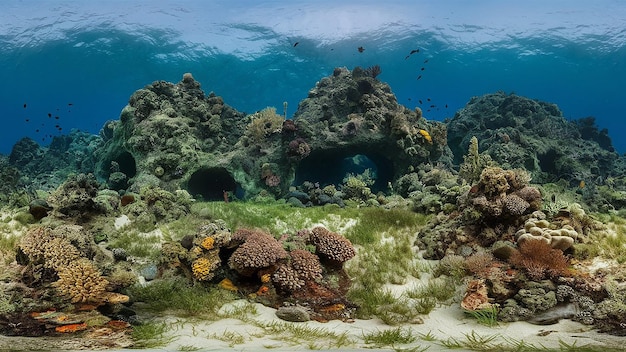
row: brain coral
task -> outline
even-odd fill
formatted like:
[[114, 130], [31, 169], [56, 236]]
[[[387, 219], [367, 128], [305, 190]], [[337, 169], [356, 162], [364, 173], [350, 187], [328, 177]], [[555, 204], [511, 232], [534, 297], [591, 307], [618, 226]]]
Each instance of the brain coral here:
[[57, 272], [60, 279], [53, 284], [61, 295], [68, 298], [73, 303], [96, 302], [103, 302], [106, 298], [106, 289], [108, 282], [100, 273], [96, 268], [92, 262], [85, 258], [81, 258], [59, 268]]
[[326, 258], [339, 263], [342, 263], [354, 257], [356, 253], [352, 243], [344, 237], [336, 233], [330, 231], [323, 227], [319, 226], [312, 229], [309, 240], [316, 248], [316, 253], [322, 257]]
[[[250, 233], [245, 237], [245, 241], [233, 252], [228, 262], [230, 268], [235, 270], [244, 276], [249, 276], [258, 270], [276, 264], [279, 260], [287, 258], [287, 253], [276, 239], [270, 235], [259, 231]], [[236, 232], [234, 238], [238, 237]]]

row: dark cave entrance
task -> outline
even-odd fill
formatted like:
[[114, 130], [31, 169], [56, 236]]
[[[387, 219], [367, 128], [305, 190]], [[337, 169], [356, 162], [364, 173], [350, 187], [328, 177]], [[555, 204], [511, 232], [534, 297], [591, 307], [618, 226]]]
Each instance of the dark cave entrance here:
[[238, 186], [231, 174], [224, 168], [219, 167], [215, 167], [211, 168], [203, 168], [196, 171], [191, 175], [187, 183], [187, 190], [194, 198], [199, 196], [205, 201], [224, 200], [224, 191], [236, 194], [240, 198], [243, 192]]
[[129, 152], [125, 151], [118, 155], [114, 160], [119, 166], [119, 171], [125, 174], [128, 179], [129, 179], [135, 176], [137, 171], [136, 168], [136, 163], [134, 158]]
[[299, 185], [306, 181], [317, 183], [322, 187], [332, 184], [338, 186], [342, 184], [344, 179], [348, 174], [359, 175], [369, 169], [375, 183], [370, 187], [373, 193], [388, 190], [388, 183], [392, 181], [393, 175], [393, 165], [391, 161], [385, 157], [371, 153], [352, 153], [333, 150], [331, 151], [313, 153], [303, 160], [300, 163], [296, 170], [294, 184]]

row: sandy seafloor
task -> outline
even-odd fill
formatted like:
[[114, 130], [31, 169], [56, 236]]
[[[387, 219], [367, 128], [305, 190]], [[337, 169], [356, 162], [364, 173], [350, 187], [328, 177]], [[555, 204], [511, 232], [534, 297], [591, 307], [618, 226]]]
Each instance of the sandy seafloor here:
[[[465, 314], [458, 302], [445, 306], [438, 306], [428, 314], [416, 317], [416, 323], [391, 326], [384, 323], [379, 319], [355, 319], [351, 322], [336, 320], [323, 323], [315, 321], [301, 322], [286, 322], [275, 315], [276, 309], [244, 299], [240, 299], [224, 304], [218, 316], [229, 316], [229, 312], [248, 311], [252, 309], [237, 309], [247, 305], [254, 305], [255, 313], [247, 313], [243, 319], [231, 318], [216, 320], [188, 319], [175, 316], [151, 317], [157, 322], [164, 322], [167, 328], [162, 340], [166, 343], [150, 348], [132, 348], [133, 341], [122, 333], [105, 334], [95, 339], [78, 334], [65, 337], [12, 337], [0, 335], [0, 351], [70, 351], [103, 350], [112, 352], [131, 351], [221, 351], [225, 350], [246, 351], [282, 351], [305, 350], [340, 351], [370, 350], [375, 351], [500, 351], [504, 349], [511, 351], [576, 351], [580, 347], [592, 346], [594, 351], [604, 349], [613, 351], [626, 350], [626, 338], [599, 332], [592, 327], [565, 318], [553, 325], [534, 325], [524, 321], [509, 323], [498, 322], [498, 326], [492, 327], [479, 324], [476, 319]], [[336, 335], [346, 334], [348, 343], [339, 344], [331, 339], [317, 337], [305, 338], [294, 338], [294, 334], [266, 333], [254, 322], [261, 322], [265, 326], [272, 323], [305, 327], [312, 331], [330, 332]], [[412, 343], [380, 346], [363, 340], [365, 335], [398, 328], [416, 338]], [[425, 272], [419, 279], [411, 278], [401, 285], [386, 284], [385, 288], [398, 297], [414, 287], [427, 284], [432, 275]], [[603, 258], [588, 263], [593, 267], [609, 265]], [[232, 344], [233, 339], [224, 335], [234, 336], [238, 341]], [[119, 227], [127, 222], [121, 217]], [[128, 348], [117, 348], [120, 346], [132, 346]], [[454, 348], [448, 347], [458, 342]]]
[[[377, 319], [357, 319], [350, 323], [335, 320], [324, 323], [312, 321], [301, 323], [289, 323], [275, 317], [275, 309], [242, 299], [223, 305], [222, 310], [228, 311], [244, 304], [256, 305], [257, 314], [249, 315], [247, 319], [267, 323], [275, 322], [279, 324], [303, 324], [312, 329], [320, 329], [340, 334], [345, 332], [352, 343], [338, 348], [334, 341], [321, 338], [306, 340], [283, 338], [279, 335], [262, 336], [263, 331], [256, 325], [237, 319], [224, 319], [216, 321], [188, 320], [172, 316], [162, 318], [170, 327], [164, 338], [169, 341], [163, 346], [143, 349], [131, 348], [106, 350], [111, 352], [132, 351], [221, 351], [225, 350], [246, 351], [282, 351], [305, 350], [342, 351], [368, 350], [383, 351], [443, 351], [502, 350], [498, 345], [515, 351], [515, 346], [525, 346], [521, 351], [536, 350], [564, 350], [575, 351], [579, 347], [592, 346], [596, 349], [601, 346], [611, 350], [621, 350], [626, 341], [623, 337], [600, 333], [590, 327], [570, 320], [564, 319], [553, 325], [534, 325], [526, 322], [500, 323], [494, 327], [488, 327], [477, 323], [475, 319], [464, 315], [458, 304], [436, 308], [428, 315], [423, 317], [423, 323], [389, 326]], [[12, 337], [0, 336], [0, 350], [26, 351], [35, 350], [67, 351], [92, 350], [89, 339], [77, 337], [60, 338], [56, 337]], [[369, 333], [398, 328], [416, 337], [413, 343], [382, 346], [363, 342], [363, 336]], [[243, 338], [243, 343], [232, 344], [219, 338], [227, 333]], [[446, 342], [455, 342], [464, 347], [453, 348], [446, 346]], [[394, 287], [399, 292], [410, 284]], [[116, 343], [114, 335], [102, 339], [109, 339]], [[425, 336], [435, 337], [434, 341], [422, 338]]]

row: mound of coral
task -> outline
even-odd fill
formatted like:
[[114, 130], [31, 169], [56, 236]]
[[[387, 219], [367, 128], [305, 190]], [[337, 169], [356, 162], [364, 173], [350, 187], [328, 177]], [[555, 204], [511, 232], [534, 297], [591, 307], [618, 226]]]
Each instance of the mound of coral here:
[[278, 308], [297, 306], [311, 319], [323, 321], [334, 319], [352, 319], [356, 306], [344, 298], [350, 285], [350, 280], [343, 269], [343, 264], [356, 254], [351, 242], [339, 234], [330, 231], [322, 227], [315, 227], [311, 230], [301, 230], [294, 234], [284, 234], [278, 239], [265, 231], [241, 228], [232, 233], [226, 228], [223, 222], [217, 221], [202, 226], [196, 234], [185, 236], [181, 241], [163, 243], [162, 248], [161, 272], [163, 276], [178, 275], [182, 272], [190, 281], [212, 285], [218, 285], [225, 289], [232, 290], [266, 305]]

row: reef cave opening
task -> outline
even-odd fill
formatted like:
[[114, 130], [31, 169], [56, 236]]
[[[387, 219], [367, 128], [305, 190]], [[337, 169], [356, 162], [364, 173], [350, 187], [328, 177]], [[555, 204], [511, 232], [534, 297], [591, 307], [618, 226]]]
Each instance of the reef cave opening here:
[[114, 160], [119, 166], [119, 171], [125, 174], [128, 179], [134, 177], [137, 171], [136, 168], [136, 163], [134, 157], [128, 152], [126, 151], [119, 154]]
[[294, 185], [299, 185], [306, 181], [317, 183], [322, 187], [332, 184], [339, 186], [349, 174], [356, 175], [363, 174], [368, 168], [374, 183], [370, 188], [373, 192], [384, 191], [388, 190], [388, 183], [392, 181], [393, 173], [393, 166], [390, 160], [382, 156], [373, 153], [361, 154], [342, 152], [334, 150], [320, 153], [312, 153], [308, 157], [301, 161], [296, 170], [295, 175]]
[[543, 153], [538, 155], [539, 166], [542, 172], [555, 175], [559, 173], [555, 164], [558, 156], [555, 150], [550, 149]]
[[242, 191], [230, 173], [225, 169], [221, 167], [214, 167], [212, 168], [203, 168], [196, 171], [191, 175], [187, 183], [187, 191], [194, 197], [202, 196], [202, 200], [208, 201], [223, 200], [224, 198], [224, 191], [234, 193], [240, 198]]

